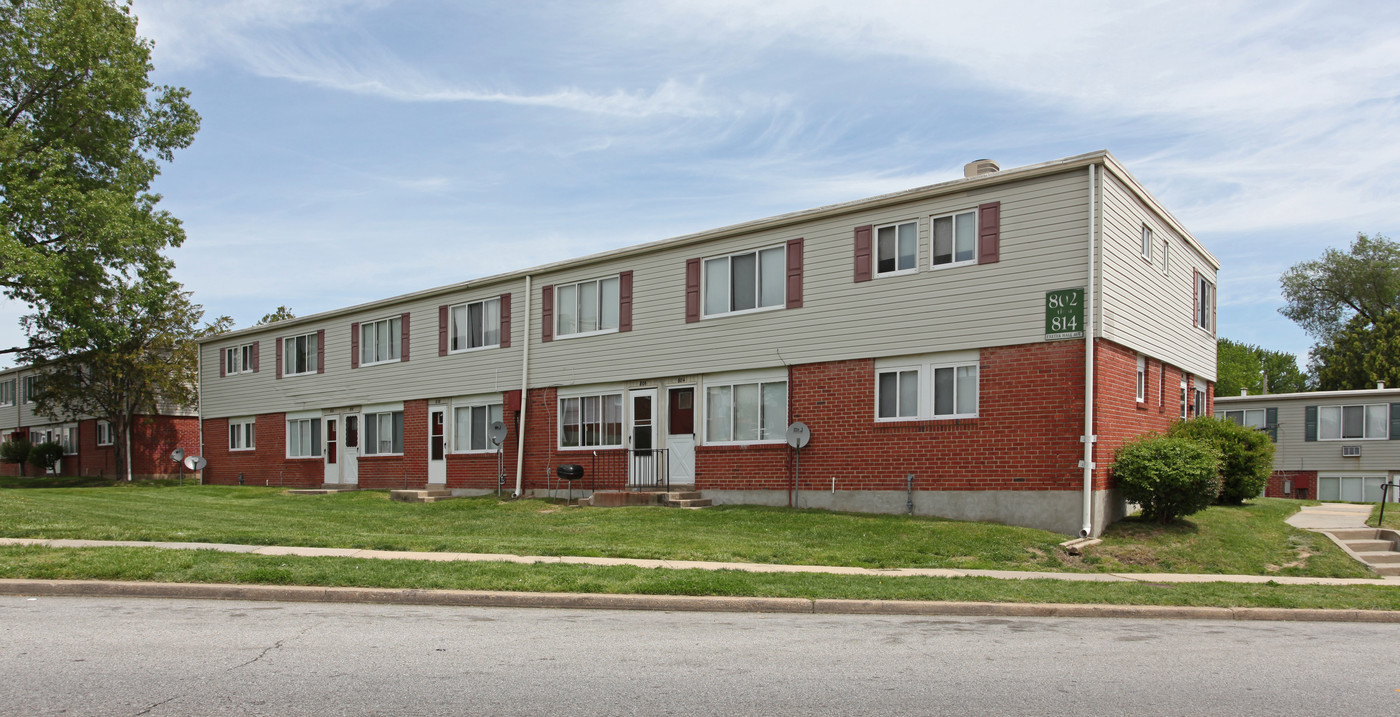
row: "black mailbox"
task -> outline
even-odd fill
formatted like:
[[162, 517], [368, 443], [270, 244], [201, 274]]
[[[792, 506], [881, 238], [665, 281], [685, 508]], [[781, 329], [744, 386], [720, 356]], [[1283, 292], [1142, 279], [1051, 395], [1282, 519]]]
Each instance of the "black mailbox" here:
[[556, 473], [558, 477], [565, 480], [572, 481], [582, 478], [584, 474], [584, 470], [582, 466], [578, 464], [563, 464], [556, 467]]

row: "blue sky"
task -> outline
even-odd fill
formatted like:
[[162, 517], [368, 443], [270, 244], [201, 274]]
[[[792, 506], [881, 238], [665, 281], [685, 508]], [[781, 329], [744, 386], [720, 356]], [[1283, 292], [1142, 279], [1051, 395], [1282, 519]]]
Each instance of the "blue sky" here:
[[[1103, 148], [1111, 150], [1221, 260], [1219, 328], [1223, 336], [1306, 355], [1310, 339], [1277, 313], [1279, 273], [1363, 232], [1400, 235], [1400, 2], [995, 2], [656, 0], [589, 3], [397, 0], [134, 0], [142, 34], [155, 40], [155, 81], [189, 88], [204, 125], [194, 144], [166, 167], [155, 188], [189, 233], [186, 244], [173, 252], [179, 277], [211, 315], [228, 314], [245, 327], [282, 303], [303, 314], [627, 245], [960, 177], [963, 163], [987, 156], [1010, 168]], [[0, 341], [21, 341], [17, 305], [0, 306]]]

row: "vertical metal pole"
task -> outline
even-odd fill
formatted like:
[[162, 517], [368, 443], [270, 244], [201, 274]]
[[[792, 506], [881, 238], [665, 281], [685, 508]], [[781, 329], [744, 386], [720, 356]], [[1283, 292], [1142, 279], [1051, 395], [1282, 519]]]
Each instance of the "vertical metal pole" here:
[[796, 451], [795, 480], [794, 481], [794, 507], [800, 509], [800, 458], [801, 448], [797, 446]]

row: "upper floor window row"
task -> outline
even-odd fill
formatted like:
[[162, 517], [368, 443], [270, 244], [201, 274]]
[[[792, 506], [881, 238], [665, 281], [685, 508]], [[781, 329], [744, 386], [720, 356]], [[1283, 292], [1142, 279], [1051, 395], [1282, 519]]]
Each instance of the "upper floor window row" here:
[[719, 256], [688, 260], [686, 267], [686, 322], [694, 322], [707, 318], [782, 308], [800, 308], [802, 304], [803, 263], [804, 239], [796, 238], [775, 246], [761, 247]]
[[26, 404], [30, 404], [34, 403], [39, 389], [39, 377], [34, 375], [21, 377], [22, 401]]
[[0, 381], [0, 406], [13, 406], [15, 403], [15, 379]]
[[511, 321], [511, 293], [505, 293], [498, 296], [452, 305], [439, 306], [438, 336], [439, 340], [439, 356], [485, 348], [510, 347]]
[[1214, 283], [1198, 270], [1193, 270], [1194, 299], [1193, 306], [1193, 325], [1201, 328], [1214, 335], [1216, 327], [1216, 293]]
[[541, 341], [550, 342], [557, 338], [566, 338], [618, 332], [632, 331], [633, 271], [627, 270], [613, 276], [590, 279], [566, 284], [546, 285], [542, 287], [542, 312]]
[[324, 331], [282, 338], [278, 345], [278, 377], [320, 373], [324, 373]]
[[[1000, 202], [989, 202], [970, 209], [929, 217], [930, 268], [936, 269], [973, 264], [995, 263], [1000, 259]], [[863, 282], [879, 277], [918, 272], [919, 223], [916, 219], [891, 224], [858, 226], [854, 231], [854, 281]]]
[[1392, 405], [1386, 403], [1372, 404], [1317, 406], [1307, 406], [1305, 418], [1306, 440], [1385, 440], [1393, 437], [1390, 430]]
[[257, 372], [259, 361], [259, 341], [223, 348], [223, 360], [221, 366], [221, 376]]

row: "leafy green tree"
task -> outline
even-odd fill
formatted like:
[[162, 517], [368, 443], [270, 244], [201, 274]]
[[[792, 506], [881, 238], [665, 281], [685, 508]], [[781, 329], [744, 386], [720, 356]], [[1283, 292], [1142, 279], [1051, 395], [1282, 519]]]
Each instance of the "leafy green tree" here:
[[0, 444], [0, 462], [17, 464], [21, 476], [25, 475], [25, 465], [28, 461], [32, 446], [30, 439], [23, 437], [16, 437], [11, 440]]
[[1266, 433], [1251, 427], [1236, 424], [1223, 418], [1202, 416], [1174, 423], [1166, 435], [1195, 441], [1216, 451], [1221, 457], [1219, 468], [1221, 487], [1218, 503], [1228, 505], [1240, 505], [1246, 500], [1261, 495], [1272, 472], [1275, 447]]
[[1218, 376], [1215, 388], [1215, 396], [1238, 396], [1241, 389], [1248, 389], [1251, 394], [1300, 392], [1308, 390], [1309, 384], [1308, 376], [1298, 368], [1296, 355], [1287, 352], [1273, 351], [1221, 337], [1218, 341], [1217, 354]]
[[30, 465], [38, 469], [41, 475], [52, 469], [61, 459], [63, 455], [63, 448], [58, 442], [48, 441], [32, 445], [27, 458]]
[[[85, 343], [68, 350], [32, 348], [20, 354], [45, 375], [35, 396], [36, 410], [52, 416], [91, 415], [111, 422], [118, 454], [118, 474], [130, 479], [130, 442], [135, 416], [158, 412], [163, 406], [196, 406], [197, 350], [195, 338], [228, 330], [232, 322], [225, 316], [202, 326], [203, 311], [161, 266], [145, 275], [110, 287], [94, 314], [101, 318], [89, 321]], [[66, 331], [68, 317], [56, 311], [25, 317], [26, 328], [40, 339], [38, 346], [50, 345], [52, 337]]]
[[279, 305], [276, 310], [263, 316], [255, 325], [264, 325], [283, 320], [291, 319], [296, 317], [292, 309], [284, 305]]
[[[182, 244], [184, 233], [177, 218], [157, 207], [161, 197], [148, 191], [162, 164], [192, 142], [200, 122], [185, 89], [151, 84], [151, 41], [138, 36], [128, 2], [111, 0], [8, 0], [0, 3], [0, 292], [42, 315], [54, 309], [74, 318], [122, 277], [166, 267], [160, 251]], [[61, 349], [86, 344], [89, 322], [67, 320], [62, 333], [30, 338]], [[17, 352], [25, 346], [0, 350], [0, 354]]]
[[1202, 510], [1212, 504], [1220, 493], [1220, 481], [1218, 470], [1220, 455], [1213, 449], [1190, 439], [1153, 435], [1147, 435], [1122, 446], [1116, 453], [1113, 473], [1123, 499], [1139, 505], [1144, 519], [1166, 523]]
[[1392, 310], [1381, 315], [1374, 322], [1358, 314], [1330, 342], [1316, 346], [1313, 351], [1312, 366], [1321, 390], [1373, 389], [1379, 381], [1391, 387], [1400, 387], [1400, 310]]
[[1281, 276], [1282, 291], [1287, 304], [1279, 311], [1324, 344], [1358, 318], [1364, 325], [1374, 326], [1386, 312], [1400, 309], [1400, 245], [1380, 235], [1358, 234], [1347, 252], [1332, 248], [1327, 249], [1320, 259], [1296, 264]]

